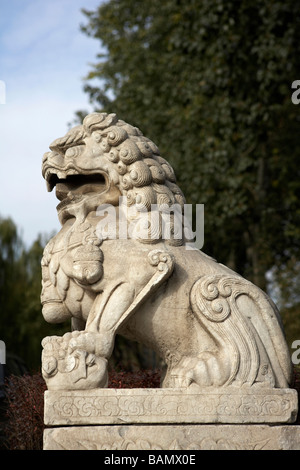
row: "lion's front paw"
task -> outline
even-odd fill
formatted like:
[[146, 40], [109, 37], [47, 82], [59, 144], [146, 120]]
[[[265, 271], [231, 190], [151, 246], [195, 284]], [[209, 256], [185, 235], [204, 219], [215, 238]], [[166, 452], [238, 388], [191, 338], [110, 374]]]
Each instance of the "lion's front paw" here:
[[69, 351], [72, 352], [77, 349], [83, 350], [95, 355], [103, 357], [108, 359], [111, 355], [114, 344], [114, 335], [107, 332], [104, 334], [97, 333], [86, 331], [75, 331], [71, 333], [67, 333], [67, 335], [71, 334], [73, 336], [69, 340]]
[[68, 348], [70, 353], [76, 350], [82, 350], [86, 351], [91, 354], [96, 354], [98, 336], [100, 336], [96, 333], [92, 333], [84, 331], [75, 331], [71, 333], [67, 333], [64, 337], [68, 334]]

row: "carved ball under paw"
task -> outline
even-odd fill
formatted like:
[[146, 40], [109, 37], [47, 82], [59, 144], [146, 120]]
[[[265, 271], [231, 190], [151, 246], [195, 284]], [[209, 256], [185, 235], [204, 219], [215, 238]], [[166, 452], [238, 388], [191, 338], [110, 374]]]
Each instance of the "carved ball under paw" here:
[[42, 356], [42, 374], [49, 390], [73, 390], [90, 389], [103, 387], [107, 387], [108, 380], [107, 365], [107, 360], [104, 358], [80, 349], [76, 349], [70, 352], [69, 343], [74, 337], [73, 333], [68, 333], [61, 337], [54, 336], [45, 338], [42, 342], [43, 349]]

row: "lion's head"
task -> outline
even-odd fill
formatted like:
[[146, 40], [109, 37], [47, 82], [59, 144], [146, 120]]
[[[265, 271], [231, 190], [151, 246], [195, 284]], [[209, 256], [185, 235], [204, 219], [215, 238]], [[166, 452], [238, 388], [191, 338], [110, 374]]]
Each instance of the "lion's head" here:
[[[83, 197], [107, 194], [114, 189], [119, 191], [119, 195], [125, 197], [128, 206], [134, 206], [139, 210], [145, 210], [150, 211], [154, 204], [159, 207], [179, 207], [183, 211], [185, 200], [183, 195], [176, 183], [174, 171], [168, 162], [162, 158], [156, 145], [149, 139], [144, 136], [140, 130], [119, 119], [116, 114], [98, 113], [93, 113], [86, 116], [82, 124], [71, 129], [64, 137], [56, 139], [50, 146], [51, 151], [44, 154], [42, 170], [49, 192], [56, 186], [56, 196], [62, 201], [57, 207], [59, 214], [69, 205]], [[64, 222], [64, 216], [60, 216], [60, 221]], [[177, 239], [176, 244], [180, 244]]]

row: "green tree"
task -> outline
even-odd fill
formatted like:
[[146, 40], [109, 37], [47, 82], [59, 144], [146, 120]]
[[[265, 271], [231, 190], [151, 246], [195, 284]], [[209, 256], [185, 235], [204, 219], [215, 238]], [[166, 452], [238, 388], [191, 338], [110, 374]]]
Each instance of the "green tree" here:
[[242, 0], [238, 2], [231, 0], [111, 0], [103, 3], [94, 11], [84, 11], [88, 21], [82, 28], [83, 32], [100, 41], [100, 53], [87, 78], [85, 89], [96, 111], [117, 112], [119, 117], [137, 126], [159, 146], [162, 155], [173, 164], [180, 186], [184, 190], [188, 203], [205, 203], [205, 251], [266, 289], [266, 273], [272, 266], [287, 267], [291, 258], [299, 259], [300, 243], [300, 209], [298, 204], [300, 192], [300, 157], [299, 108], [291, 102], [291, 83], [300, 77], [300, 3], [292, 0]]
[[10, 351], [14, 340], [15, 326], [15, 321], [18, 321], [18, 317], [22, 304], [22, 299], [18, 292], [22, 291], [26, 276], [23, 267], [19, 262], [20, 257], [24, 248], [21, 240], [18, 234], [16, 226], [11, 218], [4, 219], [0, 217], [0, 319], [1, 323], [0, 332], [1, 339], [5, 341], [7, 349]]
[[19, 259], [19, 264], [25, 272], [23, 286], [17, 291], [17, 295], [21, 297], [18, 315], [14, 333], [14, 338], [12, 348], [17, 346], [29, 368], [36, 370], [40, 368], [41, 354], [41, 342], [44, 337], [53, 334], [58, 334], [59, 328], [55, 331], [55, 328], [49, 326], [42, 317], [42, 307], [40, 299], [41, 289], [41, 261], [44, 248], [50, 236], [45, 236], [39, 235], [28, 249], [24, 249]]
[[19, 234], [17, 227], [11, 218], [0, 218], [0, 339], [5, 342], [7, 353], [12, 353], [22, 358], [30, 370], [36, 370], [40, 369], [41, 351], [41, 341], [45, 336], [53, 334], [63, 334], [70, 325], [48, 325], [42, 317], [42, 309], [40, 300], [41, 286], [41, 260], [44, 247], [50, 236], [39, 236], [27, 250]]

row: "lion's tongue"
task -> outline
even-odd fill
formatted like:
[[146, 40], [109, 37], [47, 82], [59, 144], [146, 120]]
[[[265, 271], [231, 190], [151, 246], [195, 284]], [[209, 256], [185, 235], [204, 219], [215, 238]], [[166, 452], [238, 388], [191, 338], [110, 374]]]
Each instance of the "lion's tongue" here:
[[65, 182], [60, 182], [56, 184], [56, 197], [61, 201], [67, 197], [70, 191], [73, 195], [79, 195], [89, 193], [101, 193], [105, 188], [105, 183], [101, 182], [89, 182], [85, 184], [76, 185]]
[[67, 195], [70, 190], [69, 185], [65, 183], [57, 183], [56, 186], [56, 197], [61, 201], [66, 198]]

